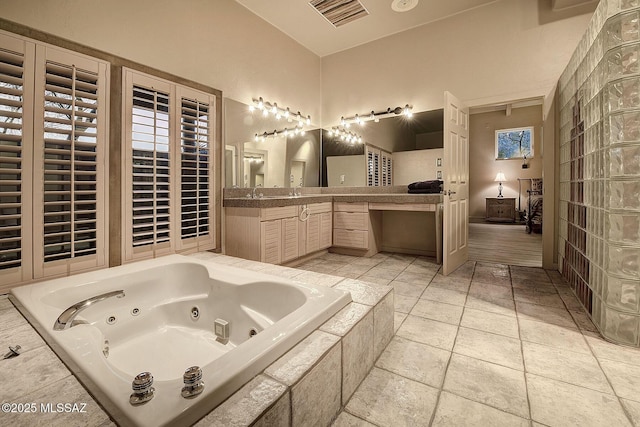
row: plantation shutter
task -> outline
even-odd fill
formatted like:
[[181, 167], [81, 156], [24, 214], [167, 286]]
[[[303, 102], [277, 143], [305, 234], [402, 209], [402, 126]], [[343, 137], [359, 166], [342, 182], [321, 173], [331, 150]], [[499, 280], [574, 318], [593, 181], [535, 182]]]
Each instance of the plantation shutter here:
[[123, 200], [123, 213], [125, 234], [124, 245], [124, 262], [160, 256], [171, 253], [211, 249], [215, 247], [215, 237], [213, 223], [214, 193], [213, 154], [215, 122], [214, 96], [131, 70], [124, 69], [125, 106], [123, 194], [131, 194]]
[[174, 98], [173, 90], [168, 83], [141, 75], [130, 70], [125, 70], [125, 144], [124, 153], [126, 157], [124, 171], [125, 219], [125, 260], [144, 259], [173, 252], [173, 230], [172, 219], [173, 205], [171, 193], [171, 171], [174, 161], [172, 145], [171, 105]]
[[212, 218], [213, 207], [211, 193], [213, 189], [213, 173], [212, 169], [213, 159], [213, 128], [212, 124], [213, 112], [213, 97], [180, 87], [178, 93], [181, 99], [179, 152], [181, 165], [179, 174], [180, 186], [180, 241], [177, 249], [185, 249], [196, 248], [201, 250], [214, 248], [214, 238]]
[[[32, 88], [25, 87], [25, 82], [33, 79], [33, 61], [26, 58], [28, 47], [24, 41], [0, 34], [0, 289], [4, 285], [12, 285], [29, 280], [32, 274], [31, 253], [31, 218], [32, 204], [30, 195], [31, 189], [31, 179], [30, 166], [32, 154]], [[33, 56], [33, 44], [30, 52]]]
[[35, 260], [35, 277], [64, 274], [79, 270], [104, 266], [106, 262], [106, 235], [105, 231], [106, 199], [105, 159], [107, 149], [105, 132], [106, 122], [106, 66], [94, 60], [43, 46], [37, 48], [36, 60], [39, 67], [35, 87], [43, 89], [36, 92], [36, 147], [34, 168], [38, 176], [34, 190], [35, 202], [41, 205], [35, 217], [35, 228], [40, 235], [39, 243], [34, 246]]

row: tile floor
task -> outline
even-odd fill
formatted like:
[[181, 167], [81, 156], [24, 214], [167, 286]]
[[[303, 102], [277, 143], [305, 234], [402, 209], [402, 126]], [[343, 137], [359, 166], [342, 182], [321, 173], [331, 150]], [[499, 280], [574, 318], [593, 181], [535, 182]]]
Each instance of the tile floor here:
[[328, 253], [296, 268], [339, 275], [382, 285], [392, 284], [395, 291], [395, 335], [335, 422], [333, 426], [583, 426], [640, 426], [640, 350], [617, 346], [603, 340], [557, 272], [536, 268], [469, 262], [448, 277], [441, 276], [433, 259], [395, 254], [379, 254], [371, 258], [360, 258]]

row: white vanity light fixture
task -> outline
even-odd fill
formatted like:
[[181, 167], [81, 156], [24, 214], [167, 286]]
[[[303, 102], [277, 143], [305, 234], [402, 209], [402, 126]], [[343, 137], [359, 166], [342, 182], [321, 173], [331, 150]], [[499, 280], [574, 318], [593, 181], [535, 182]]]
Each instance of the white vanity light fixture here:
[[311, 116], [306, 114], [306, 116], [299, 111], [295, 115], [289, 107], [284, 108], [280, 108], [276, 102], [265, 101], [262, 97], [252, 99], [252, 102], [249, 106], [249, 110], [252, 112], [256, 110], [261, 111], [263, 116], [266, 117], [271, 114], [279, 121], [283, 116], [289, 122], [297, 121], [297, 126], [302, 127], [304, 124], [311, 125]]
[[362, 137], [353, 132], [342, 129], [338, 127], [333, 127], [328, 131], [329, 137], [335, 137], [340, 139], [343, 141], [348, 142], [352, 144], [357, 143], [361, 144], [363, 142]]
[[256, 133], [254, 136], [254, 140], [257, 142], [261, 141], [264, 142], [268, 138], [275, 138], [279, 136], [282, 136], [286, 137], [294, 135], [299, 135], [301, 136], [306, 134], [306, 132], [301, 125], [297, 125], [294, 129], [285, 128], [281, 130], [274, 130], [270, 132]]
[[345, 128], [349, 128], [351, 124], [355, 123], [363, 126], [365, 122], [370, 121], [378, 122], [382, 118], [393, 117], [402, 115], [410, 119], [413, 115], [412, 110], [413, 106], [407, 104], [403, 107], [387, 108], [386, 110], [377, 112], [372, 110], [370, 113], [364, 114], [356, 114], [353, 116], [346, 117], [342, 116], [340, 120], [340, 125]]

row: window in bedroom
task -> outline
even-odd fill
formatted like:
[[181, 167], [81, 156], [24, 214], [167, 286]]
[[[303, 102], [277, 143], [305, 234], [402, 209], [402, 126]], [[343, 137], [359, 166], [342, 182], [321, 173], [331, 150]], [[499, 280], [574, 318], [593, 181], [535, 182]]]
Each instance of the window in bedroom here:
[[528, 159], [532, 158], [534, 154], [533, 147], [533, 139], [534, 135], [533, 127], [524, 127], [522, 128], [504, 129], [496, 130], [495, 134], [496, 146], [496, 159]]

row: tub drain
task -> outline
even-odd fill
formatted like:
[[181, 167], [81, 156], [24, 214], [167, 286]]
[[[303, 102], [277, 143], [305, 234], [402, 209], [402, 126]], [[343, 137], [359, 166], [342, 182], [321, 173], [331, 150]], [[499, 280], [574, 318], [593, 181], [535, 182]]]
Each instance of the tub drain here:
[[258, 334], [258, 332], [255, 328], [251, 328], [249, 332], [249, 338], [251, 338]]

